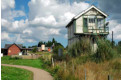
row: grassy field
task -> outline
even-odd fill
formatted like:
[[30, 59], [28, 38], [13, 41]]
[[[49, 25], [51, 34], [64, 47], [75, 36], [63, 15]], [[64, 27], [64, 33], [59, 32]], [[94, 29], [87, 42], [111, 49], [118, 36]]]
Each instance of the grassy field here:
[[22, 69], [12, 67], [2, 66], [1, 67], [1, 80], [33, 80], [33, 73], [29, 71]]
[[43, 62], [39, 59], [34, 60], [30, 59], [29, 60], [25, 59], [27, 60], [23, 59], [11, 59], [10, 56], [5, 56], [1, 58], [1, 63], [4, 64], [8, 64], [19, 65], [32, 66], [30, 67], [42, 68]]

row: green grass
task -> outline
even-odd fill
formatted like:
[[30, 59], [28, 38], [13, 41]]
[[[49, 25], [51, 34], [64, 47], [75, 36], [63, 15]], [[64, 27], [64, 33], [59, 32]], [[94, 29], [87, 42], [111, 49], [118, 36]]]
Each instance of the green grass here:
[[40, 54], [49, 55], [53, 53], [44, 51], [42, 52], [41, 50], [40, 52], [36, 52], [36, 54]]
[[1, 67], [1, 80], [33, 80], [33, 73], [30, 71], [22, 69], [12, 67], [2, 66]]
[[42, 68], [43, 62], [39, 59], [31, 60], [33, 59], [11, 59], [10, 56], [5, 56], [1, 58], [1, 62], [2, 64], [6, 64], [19, 65], [29, 66], [37, 68]]

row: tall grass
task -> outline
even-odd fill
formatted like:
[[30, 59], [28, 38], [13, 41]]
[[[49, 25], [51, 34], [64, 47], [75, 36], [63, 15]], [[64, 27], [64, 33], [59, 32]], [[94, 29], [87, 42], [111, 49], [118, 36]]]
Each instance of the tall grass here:
[[97, 49], [94, 49], [97, 51], [93, 51], [92, 48], [94, 46], [93, 43], [92, 39], [91, 39], [87, 37], [84, 37], [82, 38], [78, 41], [71, 45], [71, 47], [69, 47], [68, 52], [71, 56], [72, 57], [76, 57], [80, 56], [84, 55], [82, 56], [86, 55], [90, 56], [91, 60], [95, 61], [96, 62], [101, 62], [105, 60], [109, 60], [115, 57], [116, 55], [117, 57], [117, 49], [116, 48], [112, 48], [112, 43], [110, 41], [103, 38], [99, 38], [97, 37], [95, 38], [97, 46]]
[[72, 46], [68, 48], [68, 54], [70, 54], [66, 57], [64, 58], [70, 58], [60, 61], [55, 61], [55, 65], [54, 67], [50, 65], [49, 65], [48, 69], [50, 69], [50, 72], [54, 75], [55, 79], [56, 80], [85, 80], [85, 71], [86, 73], [86, 80], [108, 80], [108, 75], [114, 76], [113, 77], [113, 79], [121, 79], [120, 74], [121, 76], [121, 67], [120, 58], [117, 59], [119, 60], [113, 61], [114, 57], [119, 55], [117, 55], [117, 50], [114, 46], [114, 48], [112, 48], [111, 43], [109, 40], [103, 39], [97, 39], [97, 46], [98, 46], [96, 51], [93, 55], [91, 40], [90, 38], [84, 37], [85, 38], [81, 38], [80, 41], [75, 42]]
[[112, 48], [112, 45], [110, 41], [105, 39], [97, 39], [97, 45], [98, 47], [96, 53], [94, 54], [94, 58], [96, 62], [100, 62], [105, 60], [109, 60], [116, 56], [117, 54], [117, 52], [115, 48]]
[[54, 67], [50, 66], [49, 65], [48, 69], [52, 70], [50, 71], [52, 75], [53, 74], [55, 78], [55, 80], [85, 80], [85, 71], [86, 73], [86, 79], [89, 80], [108, 80], [108, 75], [112, 75], [110, 76], [113, 77], [114, 80], [121, 79], [120, 74], [121, 76], [121, 59], [105, 61], [102, 63], [97, 64], [97, 63], [90, 61], [88, 61], [84, 60], [88, 58], [84, 56], [80, 56], [82, 57], [71, 58], [71, 60], [67, 62], [63, 61], [59, 62], [55, 62], [55, 66]]
[[68, 51], [71, 56], [74, 57], [80, 56], [86, 54], [90, 54], [91, 52], [91, 42], [89, 38], [85, 37], [81, 38], [78, 42], [77, 40], [73, 45], [72, 43], [71, 47], [69, 47]]

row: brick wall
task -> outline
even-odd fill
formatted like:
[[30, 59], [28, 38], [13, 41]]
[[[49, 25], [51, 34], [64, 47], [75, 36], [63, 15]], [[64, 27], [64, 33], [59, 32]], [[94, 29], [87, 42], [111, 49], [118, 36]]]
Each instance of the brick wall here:
[[20, 48], [15, 45], [12, 45], [8, 50], [8, 55], [15, 55], [19, 53], [20, 52], [22, 51], [19, 49]]

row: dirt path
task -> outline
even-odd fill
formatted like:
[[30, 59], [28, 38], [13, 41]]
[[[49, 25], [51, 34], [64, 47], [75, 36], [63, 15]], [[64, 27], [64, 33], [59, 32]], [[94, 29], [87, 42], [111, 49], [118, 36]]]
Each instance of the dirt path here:
[[27, 66], [14, 65], [4, 64], [0, 64], [3, 66], [7, 66], [19, 68], [25, 69], [33, 72], [34, 76], [33, 74], [33, 80], [53, 80], [53, 78], [49, 73], [45, 71], [40, 69]]

